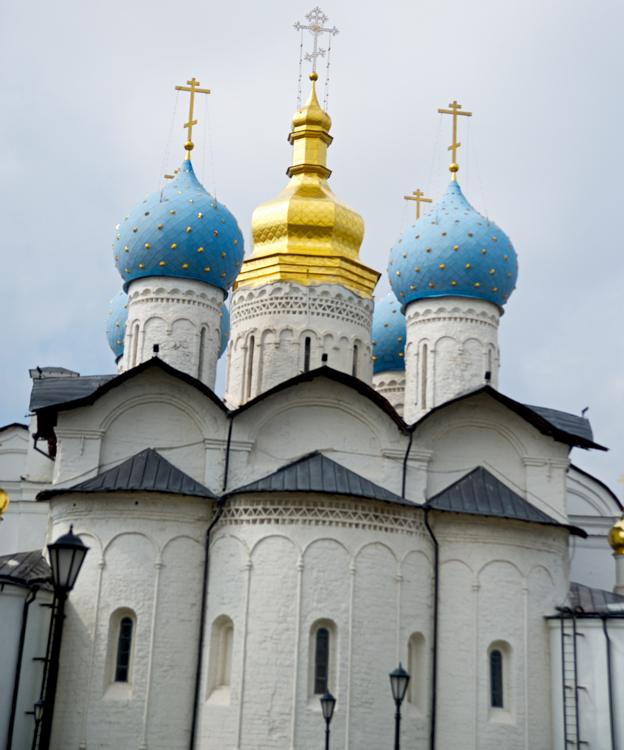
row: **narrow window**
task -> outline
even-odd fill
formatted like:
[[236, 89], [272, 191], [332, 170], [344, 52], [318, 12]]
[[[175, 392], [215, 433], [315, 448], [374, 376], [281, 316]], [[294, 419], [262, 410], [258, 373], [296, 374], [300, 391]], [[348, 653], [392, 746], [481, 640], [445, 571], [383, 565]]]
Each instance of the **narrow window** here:
[[321, 627], [316, 631], [315, 646], [314, 679], [314, 694], [324, 694], [328, 688], [329, 664], [329, 643], [330, 635], [327, 628]]
[[230, 691], [232, 668], [232, 660], [234, 633], [234, 626], [232, 620], [223, 614], [214, 621], [212, 628], [208, 680], [208, 692], [207, 697], [214, 703], [228, 704], [230, 699]]
[[253, 372], [253, 366], [255, 343], [255, 338], [253, 335], [249, 337], [247, 352], [247, 362], [246, 385], [246, 400], [251, 397]]
[[202, 380], [204, 373], [204, 359], [205, 355], [206, 333], [206, 328], [202, 327], [200, 334], [199, 346], [198, 369], [198, 379]]
[[308, 372], [310, 370], [311, 350], [311, 337], [305, 337], [304, 342], [304, 363], [303, 368], [304, 372]]
[[132, 344], [131, 361], [128, 363], [131, 368], [137, 365], [138, 347], [139, 328], [139, 324], [137, 322], [133, 328], [132, 340]]
[[131, 618], [126, 616], [120, 619], [115, 674], [115, 682], [128, 682], [129, 678], [129, 669], [132, 644], [133, 622]]
[[490, 703], [492, 708], [504, 708], [504, 703], [503, 667], [503, 656], [501, 650], [495, 649], [490, 652]]
[[422, 346], [421, 378], [421, 404], [423, 409], [427, 408], [427, 383], [428, 351], [427, 343]]
[[219, 658], [216, 687], [229, 687], [231, 679], [232, 648], [233, 640], [233, 624], [227, 623], [222, 626], [220, 636], [220, 645], [218, 657]]
[[425, 641], [424, 636], [420, 633], [415, 633], [410, 636], [408, 643], [408, 671], [411, 678], [408, 686], [407, 701], [423, 711], [425, 702], [425, 677], [426, 673], [425, 656]]
[[353, 348], [352, 369], [352, 375], [357, 378], [357, 372], [358, 350], [358, 345], [354, 344]]

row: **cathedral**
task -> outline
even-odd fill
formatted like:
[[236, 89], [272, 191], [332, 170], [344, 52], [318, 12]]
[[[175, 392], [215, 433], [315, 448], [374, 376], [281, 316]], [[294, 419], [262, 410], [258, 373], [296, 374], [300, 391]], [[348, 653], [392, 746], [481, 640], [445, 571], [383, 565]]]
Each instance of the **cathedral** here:
[[[116, 362], [108, 375], [83, 375], [59, 366], [33, 368], [29, 423], [0, 426], [0, 604], [4, 637], [0, 649], [0, 750], [96, 750], [312, 750], [328, 739], [336, 750], [377, 750], [394, 746], [395, 708], [388, 675], [401, 664], [410, 677], [401, 707], [400, 744], [412, 750], [551, 750], [624, 749], [624, 525], [621, 502], [603, 482], [575, 465], [572, 455], [604, 449], [585, 416], [521, 402], [497, 389], [500, 365], [499, 326], [518, 279], [518, 256], [506, 232], [474, 208], [460, 186], [457, 132], [468, 113], [455, 101], [442, 111], [453, 125], [449, 185], [434, 201], [415, 191], [416, 220], [394, 241], [386, 267], [392, 293], [374, 298], [380, 274], [360, 257], [365, 220], [330, 188], [331, 119], [317, 96], [319, 38], [327, 19], [316, 9], [308, 17], [314, 40], [307, 98], [294, 115], [289, 135], [292, 153], [285, 189], [256, 208], [251, 221], [253, 243], [246, 254], [237, 218], [201, 186], [193, 167], [194, 98], [206, 92], [195, 78], [177, 88], [190, 98], [183, 162], [173, 175], [125, 215], [114, 231], [113, 252], [122, 287], [111, 303], [106, 333]], [[51, 577], [47, 545], [69, 533], [89, 548], [63, 614]], [[51, 641], [61, 622], [62, 636], [55, 701], [50, 699]], [[224, 395], [215, 393], [217, 362], [223, 356], [227, 370]], [[336, 699], [331, 724], [324, 719], [320, 698], [329, 693]]]

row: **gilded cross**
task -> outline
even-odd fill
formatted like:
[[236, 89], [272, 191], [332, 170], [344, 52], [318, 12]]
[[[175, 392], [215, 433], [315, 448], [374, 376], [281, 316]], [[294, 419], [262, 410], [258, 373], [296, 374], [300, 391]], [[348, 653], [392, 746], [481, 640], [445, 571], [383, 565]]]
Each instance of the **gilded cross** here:
[[471, 112], [460, 111], [462, 106], [455, 100], [449, 104], [449, 109], [441, 108], [438, 109], [438, 113], [452, 115], [453, 119], [452, 128], [452, 143], [447, 149], [452, 152], [452, 162], [449, 167], [449, 169], [452, 174], [452, 179], [456, 181], [456, 174], [459, 169], [457, 162], [457, 150], [461, 145], [461, 143], [457, 141], [457, 120], [458, 116], [472, 116]]
[[416, 219], [419, 220], [421, 213], [421, 203], [432, 203], [432, 199], [424, 197], [425, 194], [419, 188], [410, 195], [403, 196], [405, 200], [410, 201], [415, 201], [416, 205]]
[[187, 131], [187, 139], [184, 145], [186, 152], [186, 159], [190, 160], [191, 156], [190, 152], [193, 150], [194, 146], [192, 139], [192, 128], [198, 121], [193, 119], [195, 96], [196, 93], [207, 94], [211, 93], [209, 89], [205, 89], [199, 88], [200, 82], [193, 77], [191, 80], [187, 81], [187, 86], [175, 85], [175, 91], [181, 91], [190, 92], [189, 111], [188, 121], [183, 126]]
[[317, 6], [305, 16], [309, 24], [294, 23], [294, 28], [299, 31], [306, 30], [310, 32], [313, 36], [313, 52], [305, 54], [304, 58], [308, 61], [312, 61], [312, 72], [316, 73], [317, 58], [325, 56], [326, 50], [319, 47], [318, 42], [321, 35], [325, 33], [333, 36], [340, 32], [336, 27], [325, 27], [324, 24], [328, 21], [328, 17], [321, 11], [320, 7]]

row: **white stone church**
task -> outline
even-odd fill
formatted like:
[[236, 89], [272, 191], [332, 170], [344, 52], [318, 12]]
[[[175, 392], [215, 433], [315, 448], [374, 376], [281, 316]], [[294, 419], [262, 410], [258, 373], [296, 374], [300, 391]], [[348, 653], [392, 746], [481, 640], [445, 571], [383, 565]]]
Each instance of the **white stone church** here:
[[[585, 417], [517, 401], [497, 389], [500, 358], [498, 331], [505, 305], [517, 282], [517, 256], [505, 232], [474, 209], [460, 190], [455, 161], [448, 191], [397, 240], [388, 259], [392, 295], [374, 303], [378, 274], [359, 258], [365, 222], [329, 188], [330, 117], [318, 103], [313, 72], [309, 97], [291, 123], [292, 162], [284, 191], [255, 210], [252, 221], [253, 246], [246, 258], [236, 218], [201, 186], [192, 169], [190, 138], [180, 171], [124, 217], [115, 232], [114, 255], [124, 288], [113, 304], [107, 329], [118, 372], [85, 376], [58, 366], [32, 369], [31, 424], [0, 427], [0, 485], [10, 500], [0, 525], [0, 609], [2, 613], [0, 749], [26, 750], [37, 745], [33, 705], [44, 695], [48, 630], [52, 599], [45, 545], [73, 528], [90, 549], [67, 606], [51, 745], [56, 750], [312, 750], [324, 742], [319, 696], [329, 690], [336, 698], [330, 745], [337, 750], [379, 750], [393, 745], [394, 707], [387, 675], [401, 662], [412, 677], [402, 709], [401, 745], [412, 750], [549, 750], [624, 749], [624, 595], [624, 532], [613, 526], [623, 509], [610, 488], [573, 464], [572, 451], [603, 450]], [[227, 361], [225, 397], [215, 394], [216, 364], [222, 353]]]

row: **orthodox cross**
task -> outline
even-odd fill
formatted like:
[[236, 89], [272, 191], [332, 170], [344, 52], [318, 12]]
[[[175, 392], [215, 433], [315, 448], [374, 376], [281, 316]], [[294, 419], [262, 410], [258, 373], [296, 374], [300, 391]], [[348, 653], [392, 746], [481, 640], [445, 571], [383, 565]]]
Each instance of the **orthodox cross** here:
[[452, 179], [456, 181], [456, 174], [459, 169], [456, 158], [457, 154], [457, 150], [461, 145], [461, 143], [457, 141], [457, 120], [458, 116], [472, 116], [471, 112], [460, 111], [462, 106], [455, 100], [449, 104], [449, 109], [439, 108], [437, 113], [452, 115], [453, 119], [452, 130], [452, 143], [447, 149], [452, 152], [452, 162], [449, 167], [449, 170], [452, 174]]
[[308, 30], [313, 36], [313, 49], [311, 53], [305, 53], [304, 59], [312, 62], [312, 72], [316, 73], [317, 58], [325, 56], [326, 50], [318, 47], [319, 36], [326, 33], [332, 36], [336, 35], [339, 31], [336, 27], [325, 27], [324, 24], [328, 21], [328, 17], [324, 14], [318, 6], [317, 6], [305, 16], [309, 23], [307, 25], [296, 22], [293, 27], [298, 31]]
[[200, 82], [193, 77], [191, 80], [187, 81], [187, 86], [175, 85], [175, 91], [181, 91], [190, 92], [188, 122], [182, 126], [187, 130], [187, 139], [184, 145], [186, 152], [186, 159], [190, 160], [194, 144], [192, 140], [192, 128], [198, 121], [193, 119], [195, 94], [197, 93], [206, 94], [211, 94], [210, 90], [199, 88]]
[[416, 219], [419, 220], [421, 213], [421, 203], [432, 203], [432, 199], [424, 197], [425, 194], [419, 188], [410, 195], [403, 196], [405, 200], [410, 201], [415, 201], [416, 205]]

